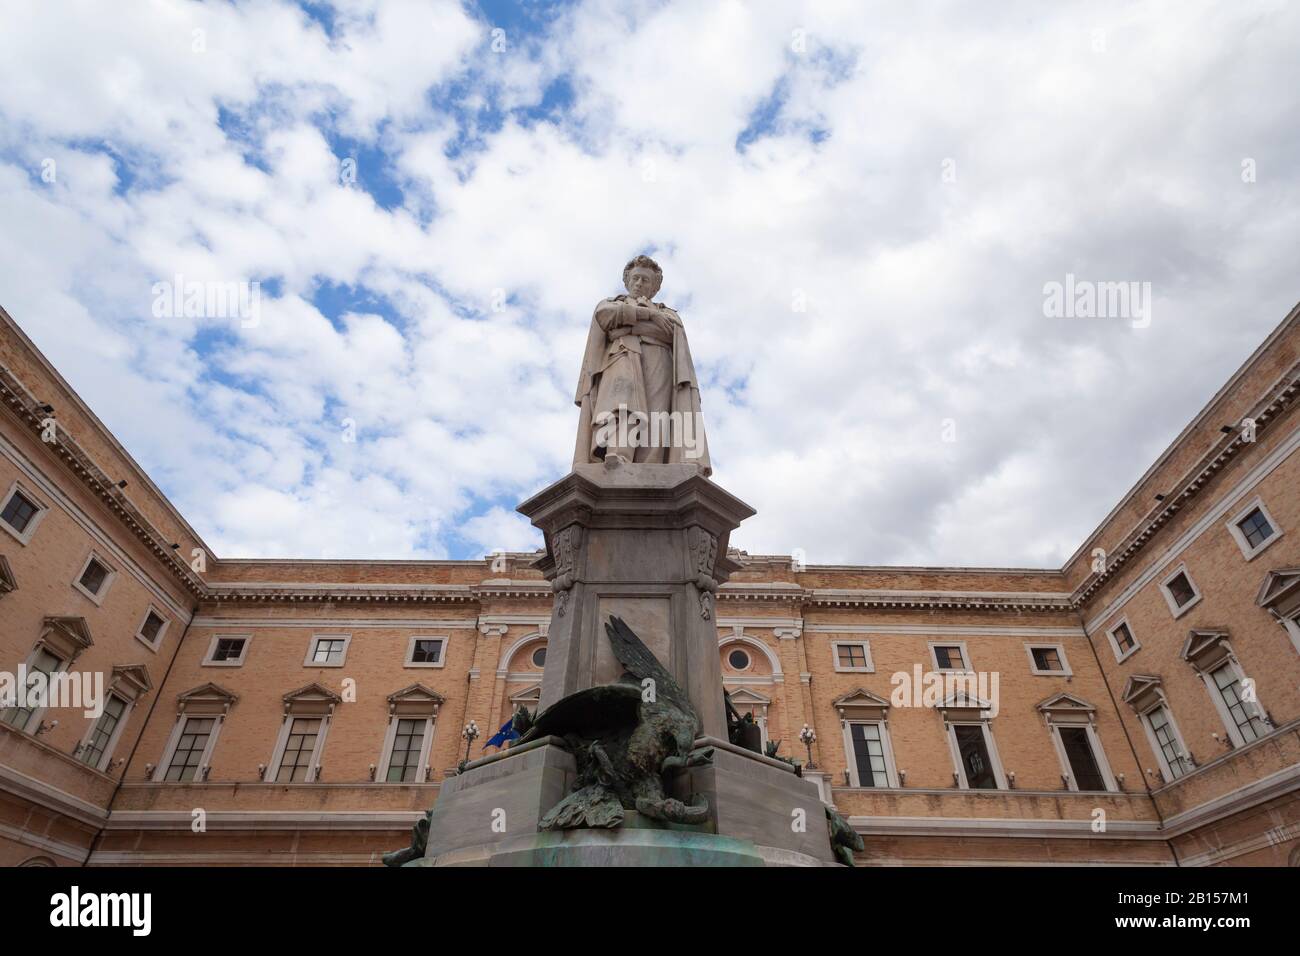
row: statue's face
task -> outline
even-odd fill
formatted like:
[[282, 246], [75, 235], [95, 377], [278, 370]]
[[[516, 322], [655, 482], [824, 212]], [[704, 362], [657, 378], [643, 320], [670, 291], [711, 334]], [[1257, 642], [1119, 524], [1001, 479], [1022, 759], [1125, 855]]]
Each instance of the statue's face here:
[[626, 288], [633, 297], [651, 297], [658, 291], [657, 287], [660, 278], [652, 269], [642, 266], [637, 266], [627, 275]]

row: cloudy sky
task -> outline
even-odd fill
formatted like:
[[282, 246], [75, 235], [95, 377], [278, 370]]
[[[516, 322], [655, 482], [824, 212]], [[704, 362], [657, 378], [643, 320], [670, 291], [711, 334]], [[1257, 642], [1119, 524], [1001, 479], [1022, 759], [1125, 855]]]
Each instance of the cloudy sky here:
[[[225, 557], [471, 557], [540, 543], [513, 505], [568, 471], [577, 421], [572, 396], [592, 305], [620, 289], [622, 263], [647, 251], [666, 268], [661, 298], [683, 314], [700, 376], [716, 480], [759, 510], [732, 541], [752, 552], [804, 551], [811, 563], [1059, 566], [1300, 297], [1300, 3], [901, 4], [754, 2], [454, 2], [450, 0], [186, 2], [182, 0], [7, 0], [0, 40], [0, 301], [216, 550]], [[1151, 291], [1146, 314], [1049, 316], [1044, 288], [1071, 275], [1079, 282], [1135, 282]], [[259, 282], [258, 315], [214, 308], [176, 312], [159, 290], [180, 275], [183, 283]]]

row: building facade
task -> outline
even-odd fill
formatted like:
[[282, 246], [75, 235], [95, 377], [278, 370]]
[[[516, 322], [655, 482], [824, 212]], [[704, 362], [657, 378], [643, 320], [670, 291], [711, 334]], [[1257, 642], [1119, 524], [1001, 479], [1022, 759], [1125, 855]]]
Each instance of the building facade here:
[[[1292, 312], [1059, 570], [814, 566], [786, 557], [732, 553], [742, 567], [717, 595], [717, 640], [726, 688], [782, 755], [810, 762], [803, 772], [866, 839], [861, 864], [1018, 864], [1283, 865], [1300, 863], [1300, 421], [1300, 307]], [[461, 731], [471, 719], [484, 733], [468, 749], [473, 758], [519, 704], [535, 707], [544, 666], [552, 592], [526, 553], [466, 561], [239, 560], [215, 555], [6, 314], [0, 314], [0, 695], [0, 835], [0, 865], [369, 864], [408, 842], [409, 830], [468, 751]], [[103, 710], [89, 713], [69, 696], [44, 701], [14, 690], [36, 670], [67, 695], [101, 685]]]

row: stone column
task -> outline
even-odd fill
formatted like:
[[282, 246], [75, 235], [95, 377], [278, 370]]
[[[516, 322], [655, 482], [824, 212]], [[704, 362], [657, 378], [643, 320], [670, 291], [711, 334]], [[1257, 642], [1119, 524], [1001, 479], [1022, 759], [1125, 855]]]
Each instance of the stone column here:
[[617, 680], [623, 669], [614, 656], [603, 627], [611, 614], [623, 618], [688, 693], [702, 720], [704, 735], [727, 739], [715, 619], [715, 592], [738, 566], [727, 558], [729, 534], [755, 511], [700, 474], [695, 464], [578, 465], [570, 474], [518, 507], [545, 534], [546, 554], [536, 564], [553, 586], [554, 599], [540, 703], [542, 709], [579, 690]]

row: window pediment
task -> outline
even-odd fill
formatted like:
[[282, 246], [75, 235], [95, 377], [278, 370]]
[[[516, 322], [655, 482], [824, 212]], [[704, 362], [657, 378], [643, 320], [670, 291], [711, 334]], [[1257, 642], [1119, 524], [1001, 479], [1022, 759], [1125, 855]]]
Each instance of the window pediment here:
[[889, 701], [862, 688], [858, 688], [831, 702], [841, 719], [884, 719], [887, 715], [890, 705]]
[[341, 696], [315, 681], [283, 696], [285, 714], [299, 715], [330, 715], [336, 705], [342, 701]]
[[1257, 604], [1284, 617], [1288, 617], [1300, 610], [1300, 568], [1282, 568], [1268, 571], [1257, 598]]
[[1139, 713], [1146, 711], [1156, 704], [1163, 703], [1162, 682], [1158, 676], [1144, 675], [1131, 675], [1127, 681], [1121, 698]]
[[388, 696], [390, 714], [398, 716], [421, 717], [436, 717], [439, 707], [445, 702], [445, 698], [430, 688], [417, 682]]
[[51, 650], [64, 660], [71, 662], [85, 650], [94, 644], [85, 617], [51, 617], [44, 618], [43, 630], [40, 640], [49, 646]]
[[1193, 629], [1182, 647], [1181, 657], [1199, 671], [1206, 671], [1214, 668], [1230, 657], [1231, 648], [1227, 641], [1230, 632], [1225, 628]]
[[183, 713], [191, 715], [225, 715], [237, 700], [238, 696], [214, 683], [210, 682], [178, 695], [178, 708]]
[[1064, 722], [1085, 723], [1090, 722], [1095, 714], [1095, 707], [1081, 698], [1064, 692], [1055, 694], [1036, 705], [1037, 709], [1051, 722]]
[[134, 701], [152, 689], [152, 683], [146, 667], [140, 664], [132, 665], [114, 665], [109, 689], [120, 693]]

